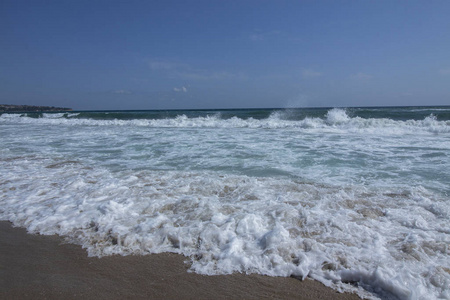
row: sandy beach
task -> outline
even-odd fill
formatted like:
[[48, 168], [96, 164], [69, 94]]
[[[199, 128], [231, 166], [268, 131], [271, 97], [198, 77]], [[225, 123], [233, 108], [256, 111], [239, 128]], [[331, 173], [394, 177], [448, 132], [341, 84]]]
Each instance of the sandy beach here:
[[220, 276], [204, 276], [188, 272], [188, 266], [185, 257], [174, 254], [164, 254], [140, 256], [116, 256], [99, 258], [88, 257], [86, 251], [79, 246], [65, 243], [61, 237], [35, 235], [27, 234], [25, 229], [12, 227], [11, 223], [2, 221], [0, 225], [0, 299], [213, 299], [360, 299], [355, 295], [346, 293], [342, 294], [324, 286], [320, 283], [312, 280], [301, 281], [294, 278], [287, 278], [237, 274]]

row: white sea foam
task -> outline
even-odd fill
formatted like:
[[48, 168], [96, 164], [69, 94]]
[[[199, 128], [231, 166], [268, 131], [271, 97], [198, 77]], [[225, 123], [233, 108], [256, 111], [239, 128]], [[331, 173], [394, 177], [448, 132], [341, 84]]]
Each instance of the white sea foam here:
[[[8, 162], [0, 180], [0, 186], [3, 191], [1, 217], [34, 232], [63, 235], [85, 247], [90, 255], [133, 254], [157, 253], [168, 251], [183, 254], [192, 258], [192, 270], [202, 274], [226, 274], [234, 272], [254, 272], [274, 276], [309, 276], [336, 288], [350, 291], [355, 289], [341, 282], [355, 282], [382, 297], [395, 296], [404, 299], [420, 299], [430, 296], [430, 290], [435, 297], [449, 297], [447, 288], [450, 283], [448, 255], [449, 235], [444, 231], [450, 216], [444, 200], [423, 189], [413, 189], [387, 192], [354, 186], [345, 188], [323, 185], [316, 185], [295, 180], [255, 178], [239, 176], [184, 172], [122, 172], [114, 174], [104, 169], [92, 169], [76, 161], [52, 162], [42, 158], [17, 158]], [[360, 289], [360, 295], [369, 296], [364, 290]], [[434, 210], [429, 209], [430, 203], [434, 203]]]
[[356, 291], [364, 297], [390, 299], [450, 299], [450, 229], [449, 225], [450, 139], [446, 123], [431, 116], [423, 120], [400, 121], [351, 117], [343, 110], [330, 110], [325, 118], [306, 118], [297, 122], [276, 113], [265, 119], [223, 118], [219, 115], [191, 118], [181, 115], [176, 118], [153, 120], [105, 120], [54, 118], [34, 118], [5, 114], [0, 115], [0, 218], [42, 234], [59, 234], [84, 247], [90, 255], [133, 254], [173, 252], [185, 255], [192, 260], [191, 271], [209, 275], [243, 272], [280, 276], [312, 277], [338, 290]]
[[350, 119], [346, 113], [345, 110], [341, 109], [336, 109], [336, 108], [327, 112], [326, 118], [326, 122], [331, 125], [338, 125], [343, 123], [347, 123]]
[[58, 119], [62, 118], [66, 115], [68, 114], [65, 113], [44, 113], [43, 116], [44, 118], [53, 119]]
[[65, 119], [65, 114], [44, 114], [42, 118], [32, 118], [18, 114], [1, 114], [0, 121], [4, 123], [12, 120], [19, 123], [32, 124], [78, 126], [136, 126], [170, 128], [231, 128], [278, 129], [323, 130], [341, 132], [358, 132], [396, 134], [445, 133], [450, 133], [450, 121], [439, 121], [432, 115], [429, 116], [422, 120], [416, 120], [398, 121], [390, 119], [349, 117], [344, 109], [331, 109], [327, 114], [325, 119], [307, 117], [301, 120], [289, 120], [283, 119], [283, 113], [279, 112], [273, 113], [269, 118], [260, 120], [251, 118], [245, 119], [234, 117], [227, 119], [222, 119], [219, 113], [211, 116], [190, 118], [185, 115], [180, 115], [175, 118], [159, 119], [143, 119], [123, 120], [119, 119], [107, 120], [84, 119], [72, 118], [78, 115], [72, 114]]

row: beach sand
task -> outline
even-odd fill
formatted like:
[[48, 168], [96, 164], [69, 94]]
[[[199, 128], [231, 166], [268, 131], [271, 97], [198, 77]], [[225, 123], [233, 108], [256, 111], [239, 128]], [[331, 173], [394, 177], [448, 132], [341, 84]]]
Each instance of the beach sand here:
[[189, 267], [185, 262], [187, 259], [180, 255], [166, 253], [141, 256], [113, 256], [100, 258], [88, 257], [86, 251], [79, 246], [65, 243], [61, 237], [36, 235], [27, 234], [25, 229], [12, 227], [11, 223], [3, 221], [0, 224], [0, 299], [360, 299], [355, 294], [339, 293], [315, 281], [307, 279], [303, 281], [293, 278], [288, 278], [238, 274], [218, 276], [205, 276], [187, 272]]

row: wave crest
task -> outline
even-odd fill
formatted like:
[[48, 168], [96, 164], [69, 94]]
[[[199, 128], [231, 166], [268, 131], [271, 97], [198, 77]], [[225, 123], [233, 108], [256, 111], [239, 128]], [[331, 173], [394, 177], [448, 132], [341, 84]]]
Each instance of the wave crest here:
[[39, 125], [90, 126], [140, 126], [160, 128], [232, 128], [293, 129], [342, 132], [389, 134], [446, 133], [450, 133], [450, 121], [440, 121], [432, 114], [421, 120], [395, 120], [387, 118], [370, 118], [350, 117], [345, 109], [332, 108], [322, 117], [305, 117], [297, 120], [284, 111], [275, 111], [266, 118], [262, 119], [256, 119], [252, 117], [242, 118], [235, 116], [225, 118], [219, 113], [211, 115], [191, 117], [185, 114], [180, 114], [170, 118], [157, 118], [147, 119], [143, 118], [125, 119], [104, 119], [84, 117], [82, 113], [75, 113], [67, 114], [63, 113], [53, 114], [44, 113], [38, 118], [29, 116], [25, 114], [11, 114], [5, 113], [0, 116], [0, 123], [31, 123]]
[[349, 121], [350, 119], [345, 110], [343, 109], [339, 109], [335, 108], [330, 110], [329, 110], [326, 115], [326, 122], [331, 125], [338, 125]]

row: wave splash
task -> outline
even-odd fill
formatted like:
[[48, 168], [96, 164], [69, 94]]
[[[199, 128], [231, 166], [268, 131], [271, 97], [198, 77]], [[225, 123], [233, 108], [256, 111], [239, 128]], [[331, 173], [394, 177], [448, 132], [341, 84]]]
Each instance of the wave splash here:
[[350, 117], [346, 109], [335, 108], [327, 111], [324, 117], [305, 117], [299, 120], [292, 119], [289, 112], [283, 111], [275, 111], [266, 118], [258, 119], [252, 117], [242, 118], [237, 116], [225, 117], [220, 113], [210, 114], [205, 116], [189, 117], [184, 113], [170, 118], [158, 118], [148, 119], [144, 118], [128, 119], [113, 118], [109, 119], [85, 118], [82, 113], [72, 113], [42, 114], [39, 118], [18, 114], [1, 114], [0, 123], [13, 122], [31, 124], [77, 126], [131, 126], [165, 128], [242, 128], [265, 129], [286, 129], [340, 131], [347, 132], [357, 132], [377, 133], [384, 132], [388, 134], [431, 133], [450, 133], [450, 120], [439, 120], [432, 114], [421, 120], [395, 120], [387, 118], [372, 118]]

